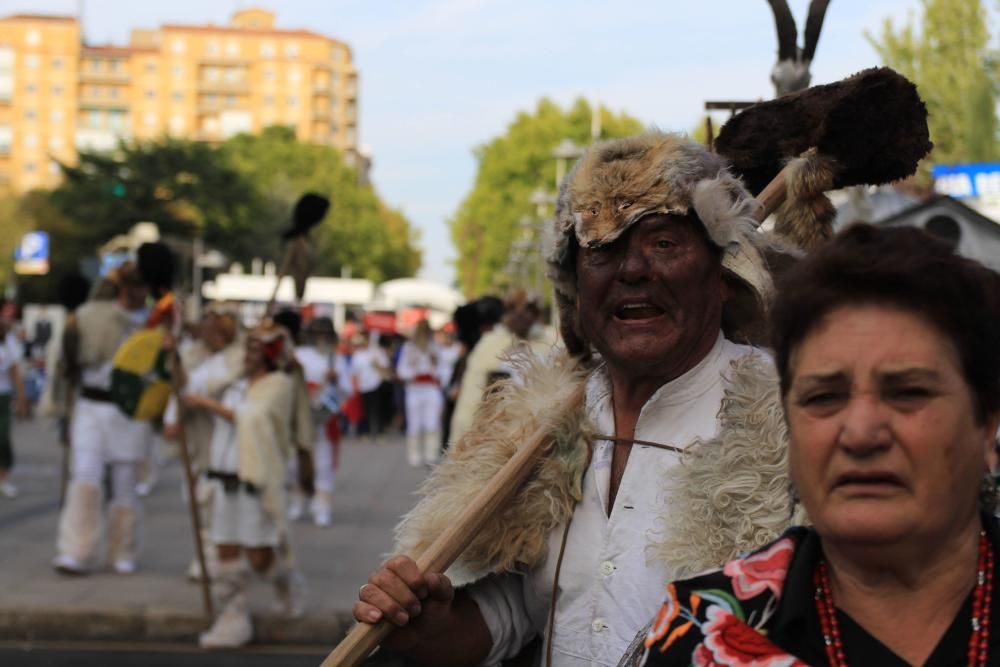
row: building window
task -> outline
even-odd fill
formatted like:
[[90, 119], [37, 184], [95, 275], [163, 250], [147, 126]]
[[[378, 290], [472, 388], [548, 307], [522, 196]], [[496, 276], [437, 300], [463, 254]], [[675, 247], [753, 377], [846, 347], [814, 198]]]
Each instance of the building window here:
[[156, 95], [156, 90], [154, 89], [147, 89], [145, 93], [146, 98], [151, 99], [155, 99]]
[[275, 48], [273, 43], [269, 42], [262, 42], [260, 49], [260, 54], [262, 57], [269, 58], [275, 56]]
[[36, 119], [37, 115], [36, 111], [32, 109], [30, 109], [25, 112], [25, 119], [29, 121], [33, 121]]
[[238, 83], [242, 82], [244, 78], [243, 71], [239, 68], [227, 68], [225, 71], [225, 77], [226, 82], [231, 83]]
[[145, 65], [145, 71], [148, 73], [155, 73], [157, 70], [157, 64], [154, 62], [150, 62]]
[[33, 134], [28, 134], [24, 136], [23, 140], [25, 148], [33, 149], [37, 146], [38, 142], [37, 136]]
[[117, 133], [119, 133], [125, 130], [127, 125], [127, 114], [123, 112], [111, 112], [108, 116], [108, 124], [110, 128]]
[[218, 42], [215, 40], [209, 40], [206, 45], [206, 53], [209, 55], [217, 55], [220, 51]]
[[96, 72], [100, 71], [101, 67], [101, 63], [96, 60], [91, 60], [87, 62], [87, 69], [92, 72]]
[[171, 133], [177, 134], [178, 133], [183, 133], [185, 125], [184, 117], [177, 115], [171, 117], [169, 125]]
[[203, 69], [205, 81], [215, 81], [219, 80], [221, 72], [219, 68], [215, 67], [207, 67]]
[[61, 136], [57, 135], [54, 135], [49, 138], [48, 144], [50, 149], [55, 150], [59, 150], [63, 145], [63, 140]]
[[87, 113], [85, 121], [85, 127], [92, 129], [98, 129], [102, 127], [103, 123], [103, 114], [97, 110], [92, 110]]
[[63, 59], [60, 57], [53, 57], [51, 60], [51, 67], [56, 70], [62, 69], [63, 65]]
[[118, 99], [119, 97], [120, 91], [118, 87], [109, 87], [109, 97], [112, 99]]
[[275, 100], [274, 96], [270, 95], [264, 97], [264, 104], [267, 106], [273, 106], [275, 101]]
[[123, 64], [121, 60], [114, 59], [116, 60], [111, 60], [109, 64], [111, 72], [117, 73], [121, 72], [123, 68]]
[[175, 38], [172, 42], [171, 46], [172, 52], [176, 54], [180, 54], [184, 53], [186, 49], [186, 45], [184, 40], [179, 38]]
[[218, 97], [214, 94], [209, 94], [204, 96], [204, 101], [207, 106], [216, 106], [218, 102]]
[[182, 65], [174, 65], [172, 68], [172, 75], [174, 79], [178, 80], [183, 78], [184, 72]]
[[50, 160], [49, 165], [49, 173], [54, 176], [59, 175], [61, 170], [58, 162], [54, 160]]
[[62, 110], [58, 109], [53, 109], [50, 114], [50, 119], [52, 123], [61, 123], [63, 119], [63, 114]]
[[25, 89], [26, 94], [34, 94], [37, 92], [37, 88], [35, 84], [33, 83], [30, 83], [26, 84]]
[[0, 155], [5, 155], [10, 153], [12, 141], [13, 141], [13, 131], [10, 125], [0, 125]]
[[226, 45], [226, 54], [230, 56], [238, 56], [240, 52], [239, 43], [233, 40], [229, 40]]
[[285, 55], [290, 58], [296, 58], [299, 54], [299, 45], [295, 42], [288, 42], [285, 46]]
[[35, 172], [36, 168], [36, 166], [34, 162], [27, 162], [24, 167], [26, 173], [27, 173], [31, 174]]
[[183, 93], [181, 92], [174, 92], [172, 96], [172, 98], [173, 102], [178, 103], [182, 103], [184, 98]]
[[275, 70], [272, 68], [267, 68], [264, 72], [264, 76], [265, 80], [269, 80], [270, 81], [275, 79]]
[[297, 107], [298, 103], [297, 97], [293, 96], [289, 96], [287, 100], [287, 104], [289, 108], [292, 108]]
[[234, 95], [227, 95], [225, 98], [225, 105], [228, 107], [235, 107], [237, 104], [237, 97]]
[[301, 74], [300, 70], [296, 67], [291, 67], [288, 72], [288, 80], [292, 83], [299, 83], [301, 80]]
[[41, 35], [40, 31], [36, 30], [29, 30], [26, 34], [26, 44], [33, 46], [37, 45], [41, 43]]
[[147, 112], [144, 116], [143, 121], [145, 126], [150, 127], [154, 127], [157, 125], [158, 119], [157, 115], [152, 112]]
[[30, 55], [25, 56], [25, 64], [28, 69], [37, 69], [39, 65], [39, 56], [32, 54], [28, 54]]
[[53, 85], [51, 89], [51, 95], [55, 97], [59, 97], [63, 95], [63, 90], [62, 86], [58, 85]]

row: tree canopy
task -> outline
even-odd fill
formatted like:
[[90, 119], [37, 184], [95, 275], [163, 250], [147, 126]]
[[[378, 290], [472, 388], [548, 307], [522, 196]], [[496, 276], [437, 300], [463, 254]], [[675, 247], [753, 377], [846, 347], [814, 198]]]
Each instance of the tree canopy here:
[[[549, 192], [555, 190], [556, 161], [553, 150], [567, 137], [578, 145], [585, 145], [591, 141], [592, 109], [586, 100], [579, 99], [567, 110], [547, 99], [542, 98], [532, 112], [520, 112], [508, 127], [506, 133], [476, 148], [474, 153], [479, 166], [474, 185], [448, 223], [458, 255], [457, 268], [460, 289], [470, 297], [495, 289], [512, 280], [504, 271], [516, 239], [522, 232], [519, 219], [536, 215], [536, 205], [530, 201], [532, 193], [541, 188]], [[600, 108], [601, 138], [626, 136], [641, 131], [642, 125], [637, 119]]]
[[272, 126], [259, 135], [239, 135], [218, 146], [170, 138], [135, 144], [123, 144], [112, 153], [82, 151], [75, 165], [63, 165], [64, 178], [56, 188], [0, 201], [0, 217], [19, 220], [21, 226], [50, 232], [53, 271], [51, 277], [24, 279], [31, 299], [52, 299], [55, 283], [62, 274], [77, 269], [80, 259], [95, 254], [99, 246], [143, 220], [157, 223], [163, 237], [185, 243], [198, 236], [234, 261], [246, 263], [255, 257], [278, 262], [282, 252], [281, 232], [290, 224], [293, 205], [302, 192], [313, 191], [331, 198], [331, 209], [321, 225], [313, 231], [315, 274], [338, 275], [348, 266], [353, 276], [379, 281], [413, 274], [421, 265], [415, 230], [401, 212], [384, 204], [370, 185], [360, 184], [356, 171], [347, 165], [335, 148], [300, 143], [290, 128]]
[[866, 32], [866, 37], [886, 64], [914, 81], [928, 108], [930, 136], [935, 145], [931, 159], [939, 163], [947, 163], [996, 160], [1000, 155], [997, 135], [998, 123], [996, 110], [997, 92], [1000, 88], [1000, 70], [995, 52], [991, 47], [986, 8], [981, 0], [921, 0], [921, 16], [918, 24], [911, 15], [905, 25], [898, 26], [889, 18], [884, 20], [880, 34], [876, 36]]

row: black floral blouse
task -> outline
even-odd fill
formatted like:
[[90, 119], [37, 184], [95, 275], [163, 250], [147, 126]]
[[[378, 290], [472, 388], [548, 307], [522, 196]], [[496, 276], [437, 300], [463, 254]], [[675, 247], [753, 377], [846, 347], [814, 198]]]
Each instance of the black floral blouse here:
[[[813, 530], [799, 527], [791, 529], [775, 542], [747, 556], [728, 562], [722, 570], [668, 585], [666, 601], [645, 636], [645, 654], [641, 660], [622, 662], [650, 666], [741, 667], [827, 666], [826, 650], [814, 599], [813, 570], [822, 556], [821, 540]], [[904, 661], [839, 609], [837, 615], [847, 663], [851, 665], [906, 666]], [[971, 593], [928, 660], [926, 667], [956, 667], [966, 665], [972, 603]], [[1000, 595], [993, 596], [990, 627], [998, 630], [990, 633], [990, 665], [1000, 665]], [[1000, 554], [1000, 534], [995, 517], [984, 517], [984, 527], [996, 550]], [[994, 581], [1000, 581], [1000, 557], [995, 564]]]

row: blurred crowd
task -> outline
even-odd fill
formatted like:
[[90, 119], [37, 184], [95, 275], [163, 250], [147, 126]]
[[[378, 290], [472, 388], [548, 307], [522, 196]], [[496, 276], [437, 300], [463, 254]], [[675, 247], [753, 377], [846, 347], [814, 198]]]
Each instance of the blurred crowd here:
[[13, 499], [18, 491], [7, 477], [15, 462], [11, 420], [37, 414], [58, 419], [63, 450], [62, 503], [53, 567], [63, 575], [85, 575], [100, 565], [95, 551], [101, 535], [105, 535], [110, 569], [124, 575], [139, 569], [139, 525], [143, 520], [141, 498], [152, 491], [163, 463], [184, 451], [193, 474], [190, 501], [199, 520], [204, 559], [193, 558], [186, 575], [197, 580], [206, 568], [221, 612], [200, 641], [205, 647], [239, 646], [253, 638], [244, 594], [253, 573], [273, 584], [281, 610], [290, 617], [302, 612], [303, 577], [296, 571], [286, 522], [308, 519], [321, 528], [334, 524], [336, 478], [342, 437], [351, 437], [361, 446], [382, 446], [388, 438], [404, 438], [407, 464], [428, 469], [439, 461], [444, 450], [470, 427], [475, 410], [493, 382], [519, 373], [509, 359], [521, 347], [545, 354], [555, 341], [554, 330], [541, 324], [542, 302], [526, 289], [511, 289], [502, 297], [486, 296], [457, 308], [452, 320], [434, 330], [425, 318], [404, 331], [368, 329], [350, 318], [339, 333], [332, 319], [308, 309], [282, 309], [250, 327], [242, 321], [237, 303], [210, 303], [196, 322], [181, 322], [179, 306], [168, 289], [159, 289], [128, 261], [91, 286], [75, 286], [81, 297], [64, 311], [35, 309], [29, 318], [7, 306], [0, 326], [0, 495]]

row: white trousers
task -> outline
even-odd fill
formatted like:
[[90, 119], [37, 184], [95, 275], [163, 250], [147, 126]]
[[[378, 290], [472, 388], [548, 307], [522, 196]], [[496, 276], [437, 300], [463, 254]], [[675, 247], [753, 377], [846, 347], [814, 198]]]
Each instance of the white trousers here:
[[73, 481], [102, 486], [106, 465], [110, 468], [111, 503], [137, 509], [139, 505], [135, 490], [140, 462], [147, 456], [152, 438], [152, 428], [149, 423], [129, 419], [114, 404], [79, 398], [76, 403], [73, 415], [71, 439], [71, 476]]
[[440, 432], [443, 397], [440, 387], [435, 384], [410, 382], [405, 385], [405, 403], [407, 427], [407, 435], [413, 436], [421, 434]]
[[331, 493], [335, 490], [335, 473], [333, 465], [333, 445], [326, 436], [324, 427], [321, 423], [317, 428], [318, 434], [314, 444], [313, 454], [314, 474], [314, 486], [317, 491]]

